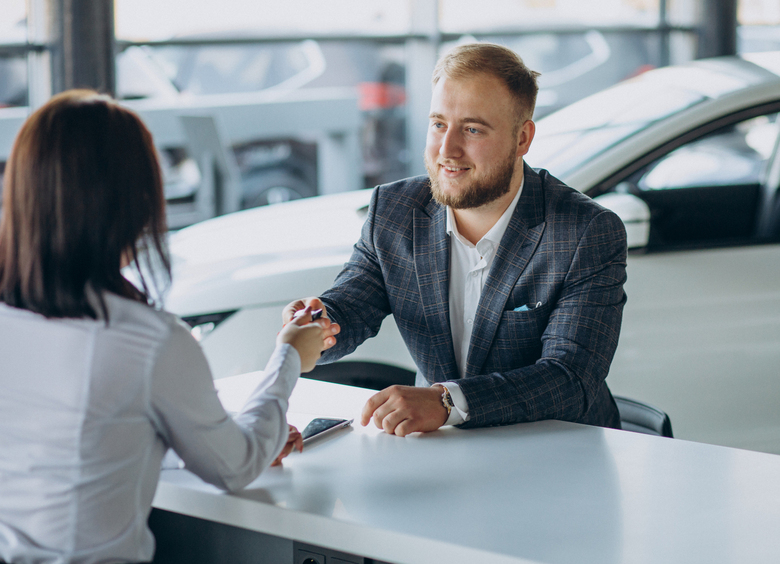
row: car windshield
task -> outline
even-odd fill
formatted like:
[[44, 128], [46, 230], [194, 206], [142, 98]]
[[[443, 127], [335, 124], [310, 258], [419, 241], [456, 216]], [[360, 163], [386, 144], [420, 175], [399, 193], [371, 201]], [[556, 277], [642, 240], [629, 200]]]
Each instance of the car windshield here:
[[617, 85], [573, 104], [540, 120], [537, 124], [537, 135], [525, 160], [532, 166], [548, 169], [558, 177], [565, 177], [591, 159], [622, 141], [660, 121], [702, 102], [745, 87], [743, 80], [695, 67], [674, 69], [660, 69]]

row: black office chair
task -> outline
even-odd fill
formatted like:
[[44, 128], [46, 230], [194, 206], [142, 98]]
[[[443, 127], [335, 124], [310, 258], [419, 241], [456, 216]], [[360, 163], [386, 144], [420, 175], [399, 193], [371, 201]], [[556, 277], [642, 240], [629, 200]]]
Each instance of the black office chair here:
[[376, 362], [344, 361], [330, 364], [316, 366], [311, 372], [302, 376], [311, 379], [366, 388], [376, 390], [381, 390], [392, 385], [401, 385], [414, 386], [416, 373], [407, 369]]
[[618, 396], [614, 396], [619, 412], [621, 421], [621, 425], [624, 430], [653, 435], [673, 438], [672, 426], [669, 416], [663, 411], [651, 405], [635, 400]]
[[[373, 362], [344, 361], [336, 363], [316, 366], [314, 370], [302, 376], [310, 379], [380, 390], [395, 384], [413, 386], [415, 382], [415, 372], [399, 367]], [[630, 431], [673, 438], [671, 422], [667, 414], [661, 410], [648, 404], [624, 397], [614, 396], [619, 410], [622, 429]]]

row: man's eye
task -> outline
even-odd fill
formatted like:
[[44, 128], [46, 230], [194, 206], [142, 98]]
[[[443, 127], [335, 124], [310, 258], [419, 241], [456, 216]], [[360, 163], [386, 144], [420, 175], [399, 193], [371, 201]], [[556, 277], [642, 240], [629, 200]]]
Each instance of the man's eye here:
[[467, 131], [472, 134], [476, 134], [480, 133], [480, 130], [472, 127], [471, 128], [467, 128]]
[[439, 122], [433, 122], [432, 125], [432, 127], [439, 129], [440, 129], [444, 127], [444, 124], [443, 124]]

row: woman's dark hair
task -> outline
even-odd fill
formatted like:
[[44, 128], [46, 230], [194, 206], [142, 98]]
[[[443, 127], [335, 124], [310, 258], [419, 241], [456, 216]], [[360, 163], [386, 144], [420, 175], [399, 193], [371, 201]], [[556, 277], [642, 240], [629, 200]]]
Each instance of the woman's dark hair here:
[[[55, 96], [28, 118], [17, 135], [6, 169], [0, 235], [0, 300], [11, 306], [36, 312], [50, 318], [99, 316], [88, 298], [90, 291], [95, 292], [103, 317], [108, 318], [102, 294], [107, 291], [152, 305], [170, 281], [170, 262], [165, 241], [165, 204], [160, 169], [151, 134], [136, 115], [107, 97], [88, 90], [71, 90]], [[140, 284], [138, 289], [122, 275], [123, 262], [134, 265]]]

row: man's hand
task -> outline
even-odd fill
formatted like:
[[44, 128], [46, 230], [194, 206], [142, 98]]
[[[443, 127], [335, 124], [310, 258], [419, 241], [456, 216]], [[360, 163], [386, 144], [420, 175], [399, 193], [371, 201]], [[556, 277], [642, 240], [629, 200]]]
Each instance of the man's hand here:
[[278, 457], [274, 461], [270, 466], [278, 466], [282, 464], [282, 459], [289, 455], [295, 447], [300, 452], [302, 452], [303, 446], [302, 434], [293, 426], [288, 424], [288, 431], [289, 433], [287, 442]]
[[371, 397], [367, 402], [362, 412], [361, 423], [365, 427], [373, 417], [376, 426], [389, 434], [404, 436], [414, 432], [426, 432], [433, 431], [445, 424], [448, 417], [447, 410], [442, 403], [441, 396], [441, 389], [437, 387], [420, 387], [400, 386], [396, 385], [385, 389]]
[[286, 343], [292, 345], [297, 351], [300, 357], [302, 373], [310, 372], [315, 367], [317, 362], [326, 346], [324, 341], [326, 333], [322, 327], [311, 319], [311, 309], [307, 307], [303, 309], [303, 314], [284, 326], [277, 337], [277, 344]]
[[283, 320], [283, 325], [288, 324], [294, 317], [296, 312], [303, 309], [308, 306], [313, 310], [323, 309], [322, 316], [313, 322], [318, 324], [323, 328], [324, 346], [323, 350], [327, 350], [336, 344], [336, 340], [335, 336], [340, 332], [340, 326], [336, 323], [332, 323], [327, 316], [327, 311], [318, 297], [309, 297], [292, 302], [285, 307], [282, 314]]

